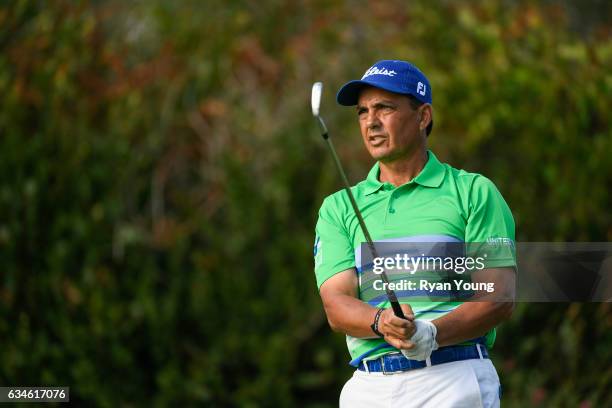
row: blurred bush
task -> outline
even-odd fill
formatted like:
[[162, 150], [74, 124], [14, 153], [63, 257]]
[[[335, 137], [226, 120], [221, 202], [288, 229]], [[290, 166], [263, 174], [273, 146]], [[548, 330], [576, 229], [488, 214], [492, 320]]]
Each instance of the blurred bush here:
[[[515, 214], [519, 241], [612, 241], [610, 189], [612, 182], [610, 114], [612, 41], [599, 15], [610, 8], [595, 1], [585, 3], [589, 13], [552, 2], [375, 2], [220, 2], [56, 2], [16, 1], [0, 7], [0, 294], [1, 382], [6, 385], [70, 385], [72, 402], [90, 405], [333, 406], [350, 371], [343, 337], [328, 329], [316, 289], [311, 260], [314, 224], [322, 198], [341, 187], [308, 110], [310, 83], [325, 80], [323, 112], [352, 180], [363, 179], [371, 163], [360, 145], [354, 111], [334, 106], [333, 93], [347, 80], [357, 77], [376, 59], [408, 58], [424, 70], [432, 82], [436, 125], [429, 142], [440, 158], [458, 167], [484, 173], [496, 182]], [[512, 321], [502, 326], [493, 353], [505, 387], [504, 402], [511, 406], [605, 406], [611, 403], [612, 322], [609, 304], [520, 304]]]

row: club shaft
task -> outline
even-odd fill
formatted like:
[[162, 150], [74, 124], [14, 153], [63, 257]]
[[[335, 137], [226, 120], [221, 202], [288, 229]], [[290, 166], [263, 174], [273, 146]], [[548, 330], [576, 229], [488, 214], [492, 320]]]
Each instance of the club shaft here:
[[[353, 195], [347, 178], [340, 161], [337, 155], [331, 139], [328, 134], [327, 129], [322, 119], [318, 115], [318, 119], [322, 132], [322, 136], [326, 141], [333, 158], [336, 167], [340, 175], [344, 185], [344, 188], [348, 196], [361, 228], [372, 256], [373, 260], [379, 257], [372, 239], [367, 228], [364, 220]], [[383, 271], [380, 276], [385, 284], [385, 290], [395, 315], [405, 319], [405, 316], [401, 308], [395, 292], [389, 288], [389, 280], [385, 271]]]

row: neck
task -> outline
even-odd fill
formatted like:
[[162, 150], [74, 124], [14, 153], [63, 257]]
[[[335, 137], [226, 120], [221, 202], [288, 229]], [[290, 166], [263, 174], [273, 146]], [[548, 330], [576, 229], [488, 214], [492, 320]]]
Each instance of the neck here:
[[426, 149], [422, 149], [415, 154], [405, 159], [388, 162], [379, 162], [380, 172], [379, 178], [381, 182], [388, 182], [397, 187], [404, 184], [408, 183], [418, 175], [424, 167], [428, 159], [428, 155]]

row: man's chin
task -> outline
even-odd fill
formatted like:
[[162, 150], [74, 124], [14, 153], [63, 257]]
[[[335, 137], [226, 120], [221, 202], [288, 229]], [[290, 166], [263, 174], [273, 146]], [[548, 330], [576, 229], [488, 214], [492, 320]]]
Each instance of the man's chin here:
[[385, 149], [373, 149], [369, 150], [369, 153], [372, 158], [377, 161], [383, 161], [391, 156], [391, 152], [390, 152]]
[[373, 154], [371, 153], [372, 158], [377, 161], [385, 163], [394, 161], [398, 159], [398, 155], [394, 154], [391, 152], [376, 152]]
[[379, 149], [370, 149], [369, 152], [370, 155], [373, 159], [382, 163], [390, 163], [405, 160], [411, 158], [409, 157], [417, 152], [407, 150], [391, 149], [386, 149], [383, 148]]

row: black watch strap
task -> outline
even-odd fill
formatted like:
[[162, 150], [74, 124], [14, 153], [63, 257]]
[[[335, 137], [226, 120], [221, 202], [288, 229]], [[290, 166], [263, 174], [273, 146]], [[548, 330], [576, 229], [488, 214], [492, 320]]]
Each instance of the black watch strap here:
[[370, 326], [373, 332], [378, 336], [384, 339], [384, 335], [378, 330], [378, 325], [380, 317], [380, 316], [385, 309], [381, 308], [377, 311], [377, 312], [374, 318], [374, 322]]

